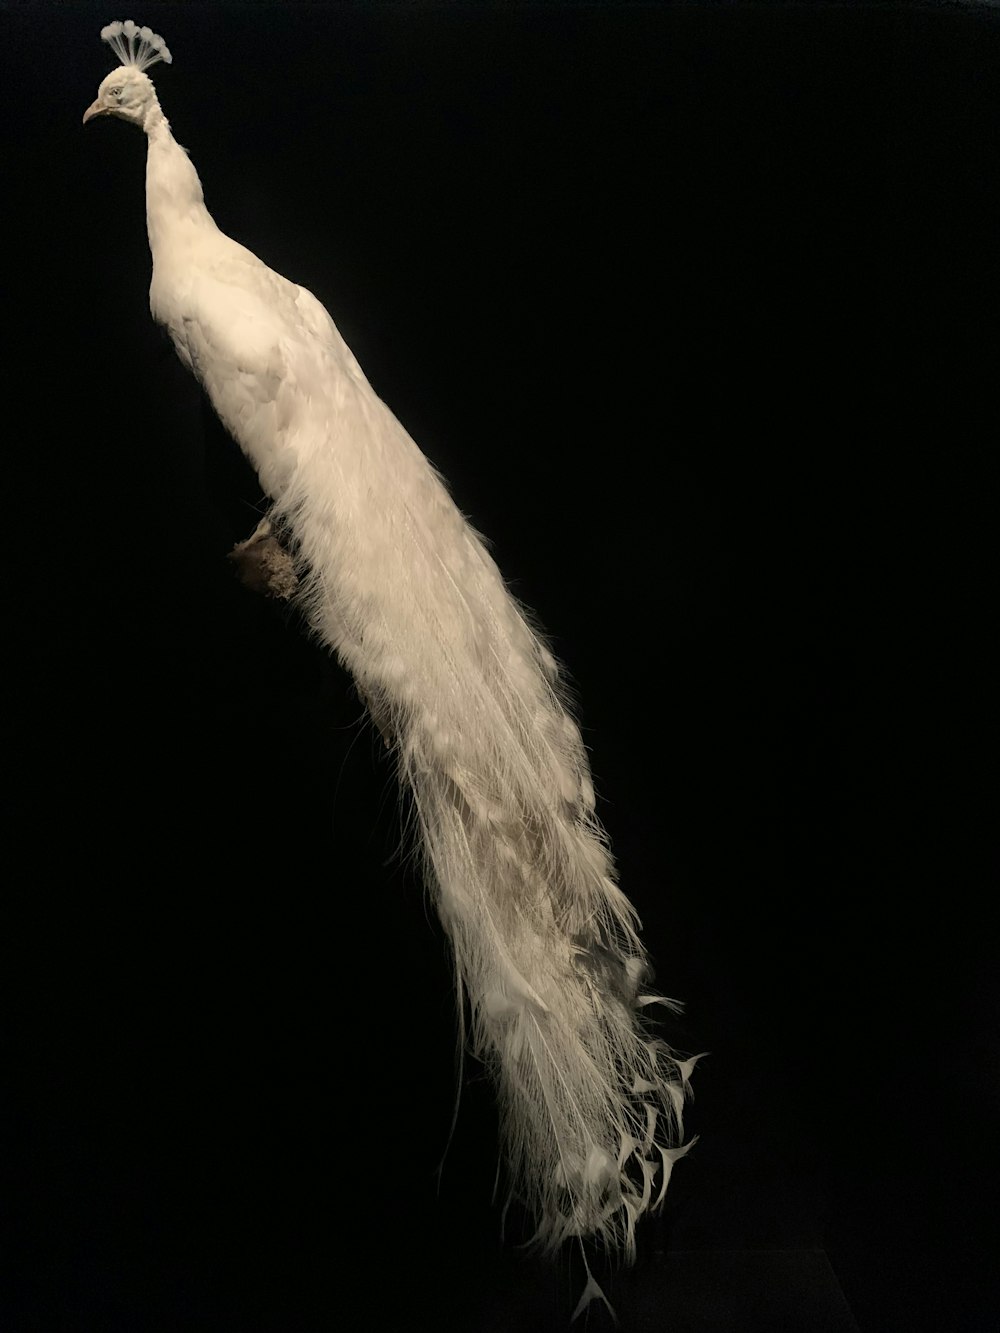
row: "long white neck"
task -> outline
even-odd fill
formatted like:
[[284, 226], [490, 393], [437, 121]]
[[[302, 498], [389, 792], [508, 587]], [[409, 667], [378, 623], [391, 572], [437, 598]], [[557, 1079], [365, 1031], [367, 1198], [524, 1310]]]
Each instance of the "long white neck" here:
[[156, 101], [147, 114], [143, 125], [148, 141], [146, 183], [147, 223], [150, 246], [155, 262], [168, 248], [190, 242], [207, 230], [216, 231], [216, 225], [205, 207], [200, 179], [186, 152], [174, 139], [168, 121]]

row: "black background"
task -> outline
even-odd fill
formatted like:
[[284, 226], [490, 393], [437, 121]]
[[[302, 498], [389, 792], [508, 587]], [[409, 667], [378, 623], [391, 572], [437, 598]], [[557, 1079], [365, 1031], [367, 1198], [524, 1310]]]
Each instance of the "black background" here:
[[[689, 1121], [701, 1142], [676, 1173], [663, 1218], [646, 1229], [638, 1270], [608, 1284], [627, 1328], [821, 1328], [714, 1294], [682, 1317], [685, 1254], [825, 1251], [862, 1331], [995, 1329], [997, 995], [989, 846], [995, 593], [992, 566], [1000, 283], [1000, 9], [983, 5], [147, 5], [132, 16], [165, 35], [176, 63], [151, 71], [176, 137], [190, 150], [218, 225], [325, 302], [383, 397], [441, 470], [571, 670], [623, 884], [641, 911], [661, 986], [688, 1005], [667, 1036], [704, 1060]], [[5, 162], [4, 331], [8, 637], [3, 1176], [4, 1331], [564, 1327], [581, 1284], [570, 1260], [543, 1269], [498, 1242], [492, 1097], [473, 1068], [438, 1188], [455, 1087], [453, 1002], [446, 950], [415, 874], [401, 859], [392, 775], [348, 682], [287, 616], [240, 588], [223, 556], [256, 522], [254, 484], [149, 317], [142, 136], [127, 125], [79, 120], [113, 61], [98, 39], [107, 5], [0, 5]]]

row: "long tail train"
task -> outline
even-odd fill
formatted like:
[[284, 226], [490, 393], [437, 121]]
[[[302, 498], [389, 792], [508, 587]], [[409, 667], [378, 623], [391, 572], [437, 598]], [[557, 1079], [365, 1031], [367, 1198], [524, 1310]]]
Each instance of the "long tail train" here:
[[661, 1203], [674, 1163], [692, 1145], [682, 1143], [682, 1112], [695, 1057], [683, 1061], [647, 1029], [642, 1010], [661, 999], [645, 990], [649, 969], [635, 910], [617, 885], [614, 865], [598, 819], [588, 759], [553, 656], [507, 589], [482, 541], [458, 511], [441, 480], [390, 412], [360, 438], [377, 441], [378, 458], [311, 450], [274, 509], [275, 521], [292, 534], [304, 585], [300, 600], [315, 631], [349, 669], [395, 754], [401, 779], [411, 793], [428, 879], [468, 1004], [471, 1049], [490, 1071], [498, 1093], [510, 1188], [538, 1220], [534, 1241], [549, 1252], [571, 1237], [592, 1238], [629, 1260], [634, 1256], [636, 1221]]

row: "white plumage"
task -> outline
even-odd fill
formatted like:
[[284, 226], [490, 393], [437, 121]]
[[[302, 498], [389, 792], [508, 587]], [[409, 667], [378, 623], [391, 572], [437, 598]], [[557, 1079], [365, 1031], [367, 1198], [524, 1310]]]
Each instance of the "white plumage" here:
[[534, 1211], [539, 1244], [552, 1250], [568, 1237], [593, 1237], [631, 1258], [636, 1220], [659, 1203], [679, 1155], [682, 1108], [694, 1059], [680, 1061], [641, 1022], [648, 968], [634, 910], [616, 884], [613, 862], [594, 812], [594, 793], [582, 738], [564, 703], [557, 664], [506, 588], [492, 559], [417, 446], [372, 389], [330, 317], [313, 295], [279, 275], [218, 229], [206, 209], [197, 172], [173, 137], [144, 68], [171, 57], [160, 37], [129, 22], [112, 24], [103, 33], [123, 62], [103, 83], [84, 120], [107, 113], [141, 126], [147, 135], [147, 222], [153, 261], [150, 308], [253, 466], [272, 504], [270, 522], [292, 547], [302, 608], [318, 635], [349, 670], [396, 754], [401, 779], [411, 792], [429, 885], [452, 946], [473, 1049], [491, 1071], [499, 1096], [511, 1191]]

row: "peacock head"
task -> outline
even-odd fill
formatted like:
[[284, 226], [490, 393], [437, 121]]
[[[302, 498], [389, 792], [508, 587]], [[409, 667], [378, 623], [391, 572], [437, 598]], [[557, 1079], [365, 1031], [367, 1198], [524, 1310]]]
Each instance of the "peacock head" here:
[[157, 101], [155, 90], [149, 78], [136, 68], [125, 67], [114, 71], [104, 79], [99, 87], [97, 98], [87, 109], [83, 117], [84, 123], [99, 115], [110, 115], [142, 126], [148, 111]]
[[111, 22], [100, 34], [120, 58], [121, 67], [114, 70], [100, 84], [97, 97], [84, 113], [83, 123], [101, 115], [110, 115], [142, 126], [151, 107], [158, 105], [154, 86], [144, 71], [158, 61], [171, 62], [172, 57], [163, 39], [145, 27], [140, 28], [132, 20]]

